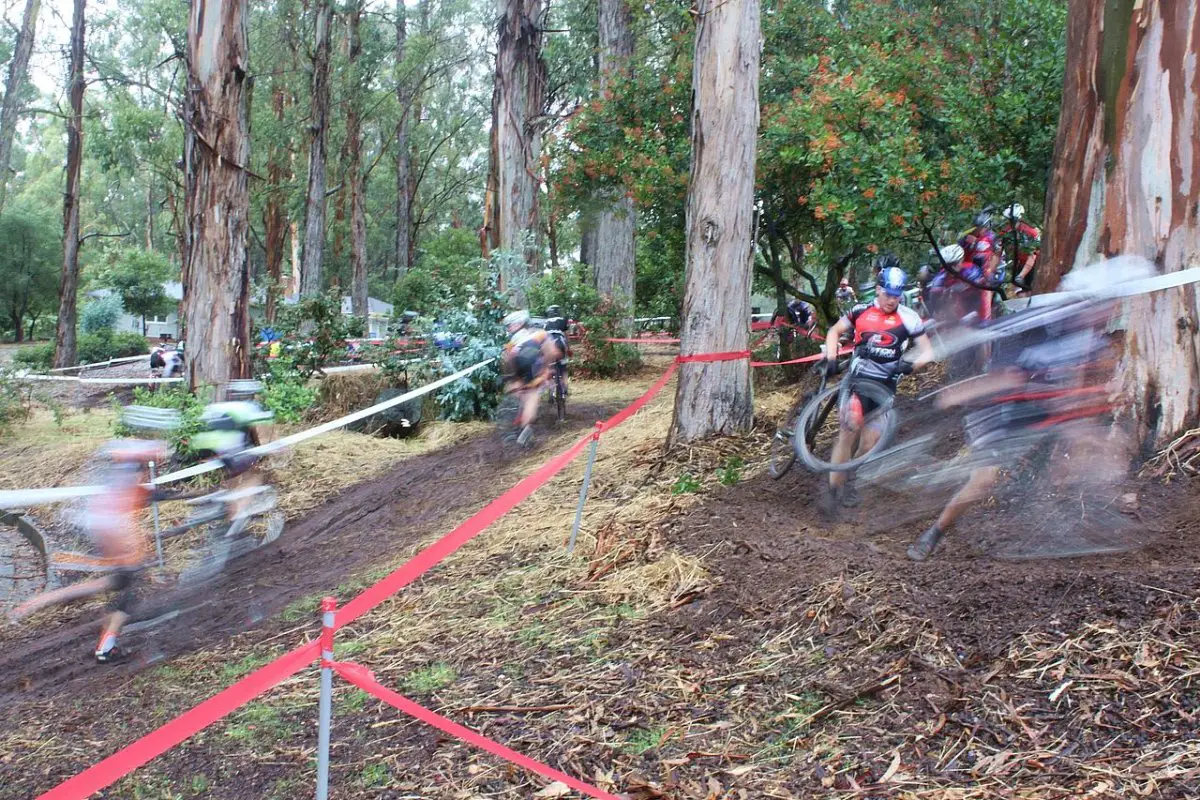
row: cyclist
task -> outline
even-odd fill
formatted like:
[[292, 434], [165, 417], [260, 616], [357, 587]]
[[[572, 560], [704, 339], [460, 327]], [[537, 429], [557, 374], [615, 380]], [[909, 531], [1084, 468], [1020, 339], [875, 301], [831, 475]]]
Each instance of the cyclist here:
[[[817, 323], [817, 313], [811, 304], [797, 298], [790, 301], [786, 307], [787, 324], [793, 329], [803, 331], [805, 335], [809, 335], [815, 330]], [[782, 316], [777, 309], [771, 321], [772, 326], [776, 326]], [[787, 338], [790, 342], [795, 335], [791, 335]]]
[[[900, 304], [908, 278], [903, 270], [895, 266], [886, 266], [877, 279], [875, 299], [870, 303], [859, 303], [830, 328], [826, 336], [823, 365], [828, 376], [837, 372], [836, 356], [841, 335], [852, 333], [855, 348], [849, 381], [872, 381], [894, 396], [900, 377], [924, 366], [933, 360], [933, 351], [920, 316], [913, 310]], [[859, 453], [869, 451], [878, 441], [881, 433], [875, 421], [863, 427], [863, 419], [875, 409], [874, 403], [851, 391], [844, 407], [839, 409], [841, 426], [832, 456], [834, 464], [847, 461], [856, 447]], [[852, 506], [858, 501], [853, 492], [845, 491], [846, 473], [834, 470], [829, 477], [828, 491], [821, 497], [820, 508], [827, 517], [835, 515], [838, 504]], [[901, 358], [911, 342], [916, 345], [917, 355], [913, 362]]]
[[147, 563], [149, 550], [146, 536], [139, 528], [138, 517], [151, 501], [148, 461], [162, 461], [168, 452], [164, 443], [147, 440], [123, 440], [110, 443], [102, 452], [104, 468], [101, 480], [104, 490], [89, 501], [85, 517], [87, 533], [99, 552], [103, 566], [111, 570], [107, 575], [40, 594], [28, 600], [10, 612], [10, 618], [16, 621], [46, 607], [62, 604], [108, 592], [115, 594], [111, 610], [105, 617], [94, 657], [99, 664], [121, 661], [126, 655], [117, 641], [121, 630], [135, 608], [138, 577]]
[[520, 398], [520, 408], [514, 424], [521, 429], [517, 443], [526, 447], [532, 440], [532, 424], [537, 417], [539, 388], [546, 380], [549, 374], [549, 366], [559, 360], [565, 355], [546, 331], [531, 326], [529, 313], [525, 310], [519, 310], [508, 314], [502, 321], [510, 338], [504, 349], [504, 364], [506, 376], [505, 392], [516, 392]]
[[856, 293], [850, 285], [848, 277], [842, 277], [839, 282], [839, 286], [835, 293], [835, 298], [840, 308], [851, 308], [857, 299]]
[[1031, 281], [1029, 277], [1036, 265], [1040, 252], [1040, 243], [1041, 231], [1024, 220], [1025, 209], [1020, 203], [1013, 203], [1003, 211], [1008, 223], [999, 233], [1002, 246], [1006, 248], [1012, 247], [1009, 261], [1018, 272], [1013, 281], [1017, 292], [1030, 288]]
[[[1018, 453], [1022, 437], [1048, 425], [1089, 418], [1106, 405], [1103, 388], [1093, 381], [1089, 390], [1088, 380], [1109, 348], [1102, 327], [1112, 310], [1105, 304], [1085, 302], [1047, 312], [1031, 311], [1021, 315], [1035, 323], [1022, 325], [1022, 318], [1006, 324], [1016, 331], [997, 340], [986, 375], [945, 389], [934, 401], [939, 408], [966, 406], [965, 422], [970, 449], [987, 458], [971, 471], [965, 483], [948, 502], [933, 525], [923, 532], [907, 550], [909, 559], [922, 562], [931, 556], [945, 534], [970, 507], [985, 498], [999, 477], [1001, 467]], [[1086, 442], [1086, 428], [1075, 432], [1075, 439], [1089, 453], [1076, 468], [1119, 471], [1120, 466], [1108, 460], [1122, 458], [1110, 447]]]
[[[233, 488], [245, 488], [262, 484], [261, 476], [252, 471], [261, 457], [245, 452], [261, 443], [260, 427], [273, 421], [273, 414], [261, 406], [255, 399], [263, 387], [260, 382], [252, 380], [231, 381], [226, 390], [227, 401], [210, 404], [200, 416], [205, 429], [191, 438], [192, 449], [211, 453], [221, 462], [225, 477], [233, 482]], [[231, 505], [230, 518], [235, 518], [249, 506], [248, 498], [244, 498]]]

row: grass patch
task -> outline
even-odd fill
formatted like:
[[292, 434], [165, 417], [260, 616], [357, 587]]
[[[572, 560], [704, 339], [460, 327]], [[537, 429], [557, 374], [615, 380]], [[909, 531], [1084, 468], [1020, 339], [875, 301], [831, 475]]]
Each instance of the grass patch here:
[[221, 670], [222, 679], [228, 682], [236, 680], [271, 662], [276, 657], [270, 653], [250, 653], [238, 661], [222, 665]]
[[653, 728], [634, 731], [622, 745], [622, 750], [634, 756], [640, 756], [659, 747], [667, 739], [667, 730], [663, 728]]
[[296, 731], [296, 724], [286, 719], [280, 709], [260, 702], [252, 702], [239, 711], [225, 732], [228, 737], [237, 741], [264, 743], [272, 742], [286, 738]]
[[386, 764], [382, 762], [372, 762], [363, 767], [358, 777], [358, 782], [363, 786], [368, 788], [375, 787], [381, 787], [390, 783], [391, 777], [390, 770]]
[[456, 669], [447, 664], [439, 662], [409, 673], [404, 682], [405, 689], [411, 693], [427, 695], [448, 687], [456, 681], [458, 676]]

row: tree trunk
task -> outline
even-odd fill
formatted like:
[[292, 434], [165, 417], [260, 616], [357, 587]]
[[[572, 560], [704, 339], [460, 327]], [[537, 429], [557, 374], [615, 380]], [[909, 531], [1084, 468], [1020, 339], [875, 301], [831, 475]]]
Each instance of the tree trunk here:
[[410, 253], [411, 237], [411, 153], [409, 140], [410, 112], [412, 101], [412, 92], [405, 70], [407, 31], [406, 9], [404, 0], [396, 0], [395, 8], [396, 20], [396, 93], [400, 116], [396, 137], [396, 167], [395, 248], [396, 280], [402, 278], [411, 266]]
[[[681, 339], [682, 355], [746, 351], [749, 344], [750, 290], [752, 265], [756, 139], [759, 117], [760, 6], [758, 0], [699, 0], [693, 74], [692, 157], [686, 212], [687, 256]], [[673, 441], [689, 441], [715, 433], [729, 434], [750, 428], [754, 410], [748, 358], [725, 361], [685, 363], [680, 368], [672, 433]]]
[[291, 251], [289, 288], [287, 294], [291, 296], [298, 296], [300, 291], [302, 262], [301, 253], [301, 239], [298, 221], [292, 220], [289, 225], [290, 247]]
[[74, 0], [70, 45], [69, 90], [71, 111], [67, 126], [67, 160], [64, 196], [64, 217], [63, 262], [59, 290], [59, 306], [54, 363], [55, 367], [74, 366], [77, 357], [76, 326], [77, 297], [79, 276], [80, 221], [79, 202], [83, 128], [83, 97], [86, 84], [84, 76], [85, 0]]
[[184, 157], [187, 234], [185, 308], [189, 384], [194, 390], [202, 386], [216, 387], [248, 374], [250, 329], [247, 245], [249, 221], [247, 92], [247, 0], [210, 0], [190, 6], [187, 47], [188, 85], [184, 110], [186, 135]]
[[527, 265], [526, 274], [508, 276], [515, 304], [524, 305], [524, 283], [537, 267], [538, 248], [525, 248], [527, 234], [539, 234], [539, 207], [538, 176], [543, 108], [546, 88], [546, 65], [541, 55], [545, 8], [541, 0], [504, 0], [498, 27], [497, 56], [492, 111], [494, 143], [492, 153], [496, 190], [491, 222], [493, 245], [520, 255]]
[[[610, 191], [603, 199], [608, 203], [597, 215], [592, 261], [595, 284], [600, 294], [613, 300], [632, 312], [635, 292], [635, 255], [634, 244], [635, 218], [632, 200], [624, 191]], [[631, 12], [627, 0], [598, 0], [599, 58], [599, 85], [602, 93], [608, 90], [616, 78], [630, 68], [634, 47]]]
[[365, 180], [361, 165], [362, 138], [360, 108], [363, 94], [358, 67], [358, 60], [361, 53], [360, 26], [363, 6], [360, 0], [348, 9], [348, 69], [350, 85], [348, 89], [346, 123], [346, 140], [348, 151], [347, 180], [349, 184], [352, 279], [351, 295], [352, 313], [366, 322], [368, 318], [368, 292], [365, 203]]
[[[1073, 267], [1118, 254], [1146, 257], [1168, 273], [1195, 265], [1200, 254], [1200, 224], [1194, 212], [1200, 202], [1200, 130], [1196, 107], [1200, 78], [1194, 64], [1200, 55], [1200, 0], [1117, 0], [1107, 3], [1070, 0], [1066, 74], [1053, 173], [1047, 199], [1046, 246], [1037, 278], [1038, 290], [1051, 289]], [[1161, 443], [1195, 423], [1200, 402], [1200, 305], [1195, 287], [1183, 287], [1133, 299], [1127, 306], [1122, 360], [1116, 373], [1148, 438]]]
[[330, 95], [329, 84], [332, 10], [330, 0], [318, 0], [315, 18], [315, 48], [312, 69], [310, 123], [310, 147], [303, 258], [300, 293], [305, 296], [320, 294], [322, 287], [322, 264], [326, 230], [326, 140]]
[[35, 38], [36, 26], [41, 0], [27, 0], [20, 30], [18, 34], [6, 81], [3, 102], [0, 106], [0, 212], [2, 212], [6, 200], [12, 148], [16, 128], [24, 103], [24, 90], [26, 85], [29, 65]]
[[[285, 164], [285, 147], [277, 143], [272, 143], [269, 149], [267, 171], [268, 193], [263, 212], [265, 258], [268, 286], [265, 303], [265, 317], [268, 324], [276, 320], [278, 295], [287, 289], [282, 283], [282, 268], [287, 225], [285, 204], [286, 197], [283, 185], [289, 178]], [[272, 110], [275, 118], [282, 128], [287, 104], [286, 84], [280, 76], [273, 75], [271, 91], [272, 99]]]

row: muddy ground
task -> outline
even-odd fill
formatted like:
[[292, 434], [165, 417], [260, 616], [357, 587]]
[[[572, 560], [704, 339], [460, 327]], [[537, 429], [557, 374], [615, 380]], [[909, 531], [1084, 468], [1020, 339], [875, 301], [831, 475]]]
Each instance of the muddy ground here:
[[[635, 798], [883, 797], [907, 790], [928, 797], [1187, 796], [1200, 774], [1200, 716], [1195, 701], [1200, 599], [1200, 489], [1186, 483], [1132, 482], [1138, 501], [1119, 529], [1136, 548], [1104, 556], [1016, 559], [1052, 539], [1067, 553], [1079, 540], [1064, 527], [1072, 499], [1017, 488], [968, 516], [930, 563], [909, 563], [903, 550], [933, 514], [913, 501], [870, 495], [832, 524], [819, 521], [813, 509], [818, 479], [797, 469], [777, 482], [763, 470], [771, 425], [719, 445], [720, 456], [662, 454], [662, 408], [652, 422], [631, 424], [644, 437], [599, 466], [593, 504], [630, 508], [649, 493], [668, 498], [639, 516], [612, 511], [581, 571], [559, 562], [540, 544], [514, 543], [449, 565], [405, 595], [398, 634], [384, 613], [361, 624], [358, 658], [431, 706], [533, 756]], [[194, 703], [172, 662], [225, 686], [240, 672], [223, 656], [204, 653], [233, 636], [259, 660], [313, 633], [312, 608], [299, 618], [277, 613], [297, 601], [368, 573], [431, 534], [443, 532], [497, 495], [541, 458], [505, 465], [491, 439], [413, 458], [304, 516], [279, 544], [247, 559], [184, 626], [130, 643], [163, 662], [152, 672], [142, 660], [108, 670], [89, 664], [92, 617], [9, 645], [0, 663], [5, 703], [0, 729], [29, 731], [13, 753], [0, 757], [3, 797], [30, 797]], [[114, 788], [111, 797], [294, 797], [311, 791], [312, 687], [298, 687], [280, 700], [246, 710], [219, 733], [206, 733]], [[383, 798], [531, 798], [542, 783], [359, 698], [340, 694], [337, 796]], [[665, 604], [640, 605], [638, 576], [673, 559], [698, 566], [705, 577], [679, 584]], [[544, 489], [546, 507], [520, 509], [503, 525], [535, 527], [548, 506], [569, 519], [576, 482]], [[696, 494], [673, 496], [683, 472], [712, 475], [733, 453], [747, 466], [743, 480], [705, 481]], [[547, 455], [612, 408], [574, 408], [567, 429], [538, 451]], [[621, 602], [595, 596], [623, 568], [629, 585]], [[417, 679], [442, 666], [453, 674], [447, 681]], [[628, 384], [630, 400], [651, 381], [649, 373]], [[135, 705], [117, 712], [105, 692]], [[541, 572], [528, 564], [540, 558], [554, 567]], [[30, 724], [58, 712], [63, 720]]]

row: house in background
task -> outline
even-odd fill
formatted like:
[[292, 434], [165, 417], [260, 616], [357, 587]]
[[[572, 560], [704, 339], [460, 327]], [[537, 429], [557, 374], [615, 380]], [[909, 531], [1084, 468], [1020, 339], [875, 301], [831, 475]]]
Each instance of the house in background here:
[[[183, 285], [177, 281], [168, 281], [163, 284], [164, 293], [176, 306], [169, 314], [148, 315], [145, 320], [145, 335], [152, 340], [179, 340], [181, 330], [179, 313], [183, 295]], [[392, 320], [393, 305], [372, 297], [368, 301], [368, 313], [367, 338], [387, 338]], [[123, 311], [114, 329], [120, 332], [143, 333], [142, 318]], [[251, 315], [255, 323], [262, 323], [261, 294], [252, 301]], [[341, 306], [342, 315], [346, 317], [352, 316], [352, 299], [348, 296], [343, 296]], [[112, 295], [111, 289], [97, 289], [87, 293], [90, 298], [101, 298]], [[296, 295], [283, 298], [284, 304], [293, 305], [298, 301]]]
[[[167, 314], [147, 315], [145, 319], [145, 334], [148, 339], [156, 340], [161, 339], [178, 340], [180, 331], [179, 314], [183, 293], [183, 285], [177, 281], [168, 281], [163, 283], [164, 294], [174, 303], [174, 309]], [[123, 310], [114, 329], [119, 332], [143, 333], [143, 321], [141, 316], [131, 314]], [[98, 289], [87, 292], [89, 298], [100, 298], [109, 296], [114, 292], [110, 289]]]

